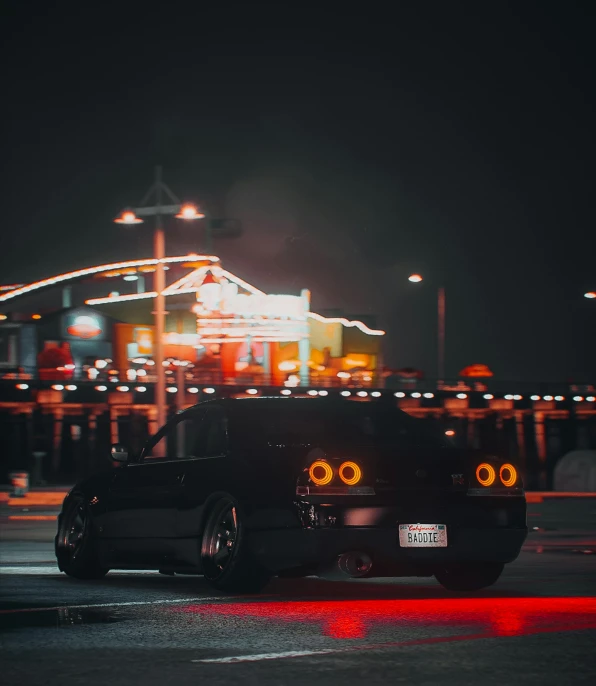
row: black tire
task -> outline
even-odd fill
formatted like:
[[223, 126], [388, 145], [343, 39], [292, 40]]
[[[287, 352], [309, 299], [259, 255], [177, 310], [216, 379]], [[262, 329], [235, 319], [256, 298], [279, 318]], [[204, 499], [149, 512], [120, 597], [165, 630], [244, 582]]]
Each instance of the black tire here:
[[449, 591], [476, 591], [493, 585], [499, 578], [504, 568], [504, 564], [495, 562], [471, 562], [469, 563], [460, 563], [447, 565], [443, 568], [435, 572], [435, 577], [440, 584]]
[[80, 579], [98, 579], [103, 577], [110, 571], [100, 564], [93, 535], [92, 518], [82, 496], [74, 496], [66, 505], [59, 517], [57, 535], [55, 541], [55, 551], [59, 569], [69, 576]]
[[200, 548], [202, 572], [207, 582], [216, 589], [228, 592], [247, 593], [257, 593], [267, 584], [272, 575], [260, 566], [250, 553], [246, 536], [243, 511], [231, 497], [222, 497], [213, 506], [207, 518], [203, 531]]

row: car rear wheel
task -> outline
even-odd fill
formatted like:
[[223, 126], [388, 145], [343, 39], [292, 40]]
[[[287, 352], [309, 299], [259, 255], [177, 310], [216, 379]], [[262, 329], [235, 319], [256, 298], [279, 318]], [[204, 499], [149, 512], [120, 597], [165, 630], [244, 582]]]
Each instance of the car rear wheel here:
[[504, 566], [502, 563], [490, 562], [476, 562], [474, 563], [468, 563], [450, 564], [435, 572], [435, 577], [444, 588], [453, 591], [473, 591], [482, 589], [492, 585], [497, 581], [503, 570]]
[[55, 543], [56, 555], [59, 569], [68, 575], [80, 579], [96, 579], [104, 577], [109, 570], [101, 565], [97, 553], [95, 542], [93, 537], [91, 516], [82, 497], [75, 497], [60, 514], [58, 530]]
[[223, 497], [215, 503], [206, 521], [201, 542], [201, 562], [204, 578], [214, 587], [222, 591], [248, 593], [260, 591], [272, 576], [255, 561], [248, 548], [242, 510], [231, 498]]

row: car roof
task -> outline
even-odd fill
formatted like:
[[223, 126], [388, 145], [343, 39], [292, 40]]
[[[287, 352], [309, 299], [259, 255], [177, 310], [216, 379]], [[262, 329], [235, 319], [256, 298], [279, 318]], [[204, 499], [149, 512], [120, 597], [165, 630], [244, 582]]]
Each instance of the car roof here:
[[[211, 406], [219, 406], [225, 408], [239, 408], [249, 406], [258, 406], [263, 409], [276, 407], [285, 407], [289, 408], [294, 407], [298, 404], [302, 405], [307, 403], [330, 406], [348, 407], [352, 407], [356, 404], [360, 406], [365, 405], [370, 406], [370, 402], [363, 403], [359, 401], [351, 401], [344, 398], [330, 397], [314, 397], [260, 396], [258, 397], [250, 396], [248, 397], [224, 398], [219, 399], [215, 398], [211, 398], [200, 402], [190, 407], [180, 411], [178, 414], [191, 413], [194, 411]], [[378, 406], [378, 400], [373, 404]]]

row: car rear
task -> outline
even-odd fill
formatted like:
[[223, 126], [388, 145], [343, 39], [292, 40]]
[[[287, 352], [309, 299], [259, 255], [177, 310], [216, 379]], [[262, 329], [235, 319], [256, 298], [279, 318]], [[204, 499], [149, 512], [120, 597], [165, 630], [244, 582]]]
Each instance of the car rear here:
[[252, 546], [260, 561], [276, 572], [299, 568], [328, 576], [372, 576], [431, 575], [456, 565], [500, 565], [515, 560], [527, 535], [525, 497], [521, 478], [515, 465], [483, 452], [457, 450], [430, 427], [391, 406], [369, 403], [297, 400], [269, 412], [265, 422], [253, 417], [259, 435], [266, 438], [269, 426], [274, 428], [273, 442], [292, 474], [292, 503], [282, 516], [272, 510], [268, 525], [255, 527]]

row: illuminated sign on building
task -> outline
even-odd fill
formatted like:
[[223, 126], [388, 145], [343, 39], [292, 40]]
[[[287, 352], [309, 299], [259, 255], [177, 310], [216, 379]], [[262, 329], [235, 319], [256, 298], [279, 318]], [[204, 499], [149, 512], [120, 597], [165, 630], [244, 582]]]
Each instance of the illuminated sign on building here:
[[62, 329], [63, 337], [67, 339], [72, 338], [86, 340], [101, 340], [105, 339], [106, 329], [105, 319], [101, 314], [86, 308], [81, 308], [70, 311], [64, 314], [62, 321]]
[[260, 295], [244, 295], [238, 294], [230, 298], [225, 299], [222, 304], [222, 314], [232, 314], [247, 317], [254, 316], [301, 320], [306, 319], [306, 307], [305, 299], [299, 296], [270, 294]]

